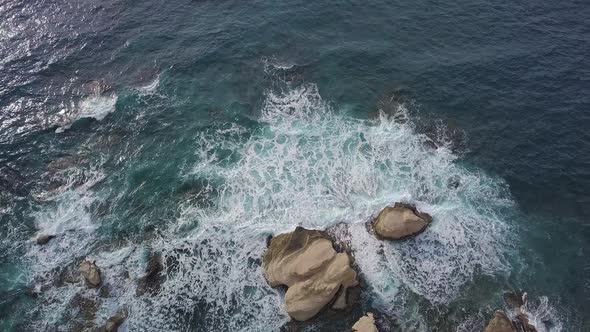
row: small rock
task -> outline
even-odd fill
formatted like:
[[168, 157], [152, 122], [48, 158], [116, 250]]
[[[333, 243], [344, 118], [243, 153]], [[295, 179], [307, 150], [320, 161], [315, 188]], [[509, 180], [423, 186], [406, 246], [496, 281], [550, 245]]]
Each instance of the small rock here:
[[394, 207], [386, 207], [380, 212], [373, 224], [374, 229], [376, 234], [382, 238], [396, 240], [406, 238], [420, 233], [425, 230], [427, 226], [431, 223], [432, 217], [426, 213], [419, 212], [413, 205], [396, 202]]
[[346, 302], [347, 294], [347, 289], [345, 288], [341, 288], [339, 292], [338, 292], [336, 296], [336, 300], [334, 302], [331, 307], [332, 309], [341, 310], [346, 309], [347, 307], [347, 300]]
[[98, 288], [102, 282], [101, 277], [101, 273], [100, 269], [96, 266], [94, 261], [90, 262], [91, 261], [84, 260], [80, 265], [79, 269], [86, 281], [89, 286], [93, 288]]
[[29, 297], [34, 298], [38, 298], [40, 291], [34, 287], [26, 287], [24, 290], [24, 294]]
[[43, 245], [47, 244], [50, 240], [56, 237], [56, 235], [40, 234], [42, 235], [37, 236], [36, 241], [37, 244], [39, 245]]
[[379, 332], [375, 324], [375, 320], [372, 313], [366, 313], [368, 314], [362, 317], [353, 325], [352, 330], [356, 332]]

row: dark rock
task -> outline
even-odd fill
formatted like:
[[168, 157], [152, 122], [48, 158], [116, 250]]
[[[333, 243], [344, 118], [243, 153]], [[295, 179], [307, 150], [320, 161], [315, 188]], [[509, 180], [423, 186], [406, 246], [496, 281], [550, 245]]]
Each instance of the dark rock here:
[[47, 168], [50, 172], [54, 173], [59, 172], [66, 169], [75, 167], [77, 165], [78, 161], [78, 157], [70, 155], [67, 155], [53, 160], [47, 164]]
[[452, 177], [447, 180], [447, 187], [451, 189], [457, 189], [461, 184], [460, 178], [458, 177]]
[[154, 294], [159, 292], [161, 284], [163, 280], [162, 272], [164, 269], [162, 262], [162, 258], [161, 254], [157, 254], [150, 256], [146, 269], [145, 275], [139, 279], [138, 286], [136, 290], [136, 295], [139, 296], [146, 294], [144, 293]]
[[379, 100], [377, 104], [377, 112], [373, 112], [369, 114], [369, 117], [378, 117], [380, 112], [389, 117], [393, 117], [394, 121], [402, 124], [407, 122], [408, 120], [407, 116], [405, 112], [401, 111], [401, 107], [406, 104], [408, 100], [407, 93], [404, 88], [397, 88], [392, 91]]
[[40, 234], [42, 235], [37, 236], [36, 241], [37, 244], [39, 245], [43, 245], [47, 244], [50, 240], [56, 237], [56, 235]]
[[526, 300], [527, 296], [526, 292], [525, 292], [518, 290], [517, 291], [504, 293], [503, 296], [505, 303], [510, 307], [514, 309], [516, 309], [520, 308], [526, 304]]
[[517, 314], [516, 318], [513, 320], [513, 324], [516, 328], [515, 331], [522, 332], [537, 332], [536, 328], [531, 324], [529, 322], [529, 318], [527, 314], [521, 312], [521, 313]]
[[33, 287], [26, 287], [24, 290], [24, 294], [29, 297], [34, 298], [38, 298], [39, 294], [39, 291]]
[[87, 331], [91, 330], [95, 327], [94, 322], [99, 307], [99, 303], [92, 299], [87, 298], [77, 293], [72, 299], [68, 306], [72, 309], [67, 311], [65, 319], [70, 325], [67, 330], [74, 331]]
[[17, 169], [7, 166], [2, 166], [0, 169], [0, 190], [8, 192], [20, 197], [24, 197], [28, 194], [29, 190], [27, 187], [25, 178], [21, 174]]

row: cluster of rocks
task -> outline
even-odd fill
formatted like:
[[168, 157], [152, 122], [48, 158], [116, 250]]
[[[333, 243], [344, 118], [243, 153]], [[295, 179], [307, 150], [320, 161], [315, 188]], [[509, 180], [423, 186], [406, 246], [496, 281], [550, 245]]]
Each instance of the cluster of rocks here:
[[[309, 320], [323, 310], [330, 309], [340, 310], [351, 307], [353, 303], [348, 295], [349, 288], [360, 287], [358, 277], [353, 265], [354, 261], [349, 247], [336, 239], [332, 228], [326, 231], [310, 230], [298, 227], [292, 232], [284, 233], [271, 238], [263, 258], [264, 275], [270, 286], [286, 286], [285, 307], [291, 318], [297, 321]], [[432, 223], [432, 218], [429, 214], [418, 211], [414, 205], [396, 202], [392, 207], [385, 207], [374, 220], [368, 223], [368, 229], [378, 240], [400, 240], [420, 234]], [[536, 332], [535, 327], [530, 324], [526, 308], [526, 293], [516, 292], [505, 294], [505, 301], [511, 310], [510, 318], [504, 311], [497, 311], [483, 332]], [[379, 332], [373, 313], [366, 313], [352, 327], [352, 331], [361, 332]], [[342, 233], [339, 228], [335, 233]]]
[[[296, 321], [305, 321], [311, 319], [323, 310], [339, 310], [350, 309], [354, 301], [350, 289], [360, 288], [358, 276], [350, 249], [346, 244], [339, 242], [330, 231], [313, 230], [297, 227], [294, 231], [277, 235], [271, 238], [263, 257], [263, 266], [265, 278], [271, 287], [282, 286], [287, 288], [285, 295], [285, 308], [290, 317]], [[418, 211], [415, 206], [398, 202], [392, 207], [386, 207], [368, 225], [371, 232], [380, 240], [400, 240], [420, 234], [431, 224], [433, 218], [426, 213]], [[483, 332], [536, 332], [535, 327], [529, 323], [529, 319], [526, 309], [526, 292], [505, 293], [505, 302], [511, 310], [509, 315], [498, 309], [485, 328]], [[146, 293], [157, 293], [162, 280], [163, 265], [161, 255], [152, 255], [149, 259], [144, 276], [138, 281], [137, 295], [141, 296]], [[83, 277], [88, 287], [99, 289], [103, 283], [101, 271], [94, 261], [85, 260], [80, 263], [78, 271]], [[373, 313], [366, 313], [352, 327], [352, 331], [361, 332], [379, 332]], [[115, 332], [128, 316], [128, 312], [124, 308], [111, 317], [97, 331]], [[42, 246], [56, 236], [50, 235], [39, 235], [35, 241]]]
[[[100, 268], [96, 265], [95, 261], [84, 260], [79, 267], [79, 271], [83, 277], [88, 287], [93, 288], [100, 288], [103, 282]], [[116, 332], [120, 326], [128, 316], [128, 313], [126, 309], [122, 309], [116, 313], [107, 320], [103, 326], [99, 327], [96, 331], [101, 332]]]
[[[286, 286], [287, 290], [285, 294], [285, 308], [290, 317], [297, 321], [304, 321], [313, 317], [325, 308], [340, 310], [351, 307], [352, 302], [347, 295], [349, 289], [359, 285], [357, 273], [353, 267], [353, 258], [350, 251], [337, 252], [335, 247], [340, 248], [344, 247], [326, 232], [317, 230], [309, 230], [298, 226], [293, 232], [285, 233], [276, 236], [271, 239], [263, 258], [264, 274], [270, 286]], [[431, 215], [420, 212], [412, 205], [401, 203], [395, 203], [394, 207], [386, 207], [369, 225], [378, 239], [398, 240], [414, 236], [424, 231], [432, 221]], [[373, 314], [369, 313], [364, 316], [351, 328], [355, 331], [362, 332], [374, 332], [378, 331]]]
[[536, 328], [530, 323], [528, 314], [526, 310], [527, 298], [527, 294], [523, 292], [517, 291], [515, 292], [504, 294], [504, 299], [507, 306], [512, 314], [513, 318], [511, 318], [508, 314], [501, 310], [497, 310], [483, 332], [537, 332]]

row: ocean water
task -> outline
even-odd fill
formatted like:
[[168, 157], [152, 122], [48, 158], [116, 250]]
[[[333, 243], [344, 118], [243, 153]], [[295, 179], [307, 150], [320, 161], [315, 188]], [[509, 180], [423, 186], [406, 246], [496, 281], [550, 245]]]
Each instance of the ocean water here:
[[[584, 2], [482, 1], [436, 2], [344, 1], [131, 1], [0, 0], [0, 331], [91, 331], [123, 307], [129, 311], [123, 331], [346, 331], [365, 311], [375, 312], [392, 331], [481, 331], [496, 309], [503, 309], [502, 293], [517, 289], [528, 291], [528, 310], [538, 331], [590, 331], [590, 67], [590, 7]], [[305, 324], [292, 324], [283, 307], [283, 291], [267, 286], [260, 265], [268, 236], [298, 227], [334, 229], [350, 243], [362, 283], [360, 299], [353, 311], [334, 317], [325, 314]], [[434, 223], [420, 236], [400, 242], [379, 242], [364, 227], [383, 207], [398, 201], [409, 201], [434, 217]], [[103, 270], [104, 289], [94, 291], [75, 279], [78, 264], [88, 257]], [[159, 285], [143, 295], [136, 290], [152, 256], [161, 255], [164, 268]], [[47, 245], [38, 246], [34, 238], [40, 233], [57, 235]]]

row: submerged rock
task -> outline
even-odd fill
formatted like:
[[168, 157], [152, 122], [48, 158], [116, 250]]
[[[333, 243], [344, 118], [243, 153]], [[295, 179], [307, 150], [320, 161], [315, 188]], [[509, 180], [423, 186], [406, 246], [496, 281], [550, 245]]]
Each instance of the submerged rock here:
[[490, 321], [484, 330], [484, 332], [515, 332], [516, 330], [513, 325], [511, 321], [506, 314], [502, 311], [499, 310], [495, 312], [495, 316]]
[[159, 292], [162, 279], [161, 273], [164, 268], [162, 262], [162, 258], [160, 254], [151, 255], [146, 268], [145, 275], [139, 279], [138, 286], [136, 290], [136, 295], [140, 296], [146, 293], [153, 294]]
[[372, 313], [366, 313], [368, 314], [362, 317], [352, 326], [352, 330], [355, 332], [379, 332], [375, 324], [375, 320]]
[[416, 235], [424, 231], [431, 222], [432, 218], [429, 214], [420, 212], [412, 205], [396, 202], [394, 207], [387, 207], [383, 209], [373, 223], [373, 227], [377, 235], [382, 238], [396, 240]]
[[86, 281], [89, 286], [93, 288], [98, 288], [102, 282], [101, 277], [101, 273], [100, 269], [96, 266], [94, 261], [90, 262], [91, 261], [84, 260], [80, 265], [79, 269]]
[[295, 320], [304, 321], [314, 316], [334, 299], [338, 294], [337, 307], [342, 307], [342, 303], [346, 298], [346, 289], [358, 285], [357, 272], [351, 267], [351, 257], [345, 253], [338, 253], [334, 250], [332, 241], [325, 232], [297, 227], [293, 232], [281, 234], [271, 239], [268, 248], [263, 257], [264, 274], [269, 284], [273, 287], [283, 285], [288, 287], [285, 297], [286, 309], [289, 315]]
[[47, 244], [50, 240], [56, 237], [56, 235], [42, 234], [41, 234], [37, 236], [36, 240], [35, 240], [38, 245], [43, 245]]
[[69, 309], [66, 313], [65, 320], [69, 326], [64, 330], [73, 331], [91, 331], [96, 328], [94, 321], [96, 318], [96, 314], [100, 305], [95, 299], [85, 297], [80, 294], [76, 294], [71, 300], [68, 305]]
[[113, 88], [113, 87], [104, 80], [100, 79], [101, 80], [92, 80], [88, 81], [83, 84], [83, 89], [84, 93], [92, 95], [99, 95], [109, 91]]

